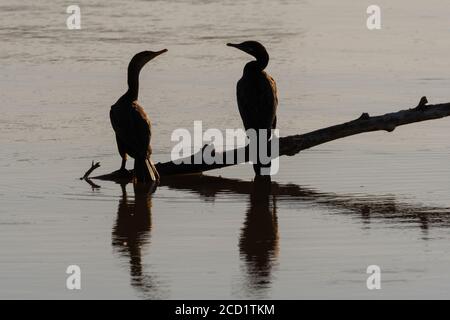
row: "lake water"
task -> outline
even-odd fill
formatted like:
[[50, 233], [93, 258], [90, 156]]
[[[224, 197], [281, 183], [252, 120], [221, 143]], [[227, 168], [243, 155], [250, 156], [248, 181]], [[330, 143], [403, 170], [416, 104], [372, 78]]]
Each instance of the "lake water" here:
[[[193, 121], [202, 119], [204, 128], [241, 128], [235, 100], [235, 84], [249, 58], [224, 44], [255, 38], [265, 44], [272, 58], [267, 71], [278, 81], [280, 104], [278, 120], [281, 136], [305, 132], [354, 119], [362, 113], [381, 114], [416, 106], [423, 94], [433, 103], [449, 101], [450, 4], [444, 0], [415, 3], [405, 0], [376, 2], [382, 9], [382, 30], [370, 31], [366, 28], [366, 3], [347, 0], [153, 1], [80, 1], [82, 30], [66, 30], [66, 1], [0, 0], [0, 95], [2, 99], [0, 121], [0, 298], [124, 299], [307, 298], [450, 298], [450, 157], [449, 119], [410, 125], [389, 134], [384, 132], [364, 134], [333, 142], [280, 160], [280, 169], [271, 186], [252, 184], [252, 166], [245, 165], [209, 172], [206, 176], [165, 180], [152, 196], [133, 191], [133, 185], [123, 186], [110, 182], [99, 182], [102, 188], [95, 190], [79, 179], [94, 160], [102, 162], [97, 174], [114, 171], [121, 165], [108, 115], [110, 107], [126, 89], [126, 66], [135, 52], [168, 48], [169, 52], [148, 64], [141, 74], [140, 101], [154, 121], [153, 145], [155, 161], [168, 161], [173, 144], [169, 138], [175, 128], [193, 129]], [[66, 267], [77, 264], [82, 269], [82, 291], [66, 290]], [[382, 290], [369, 291], [366, 286], [368, 265], [379, 265], [382, 271]]]

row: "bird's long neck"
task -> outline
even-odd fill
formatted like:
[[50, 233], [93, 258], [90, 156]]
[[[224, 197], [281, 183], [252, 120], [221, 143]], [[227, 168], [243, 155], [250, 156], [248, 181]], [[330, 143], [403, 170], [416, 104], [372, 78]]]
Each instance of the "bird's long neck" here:
[[269, 61], [269, 56], [266, 51], [264, 54], [259, 55], [255, 57], [257, 59], [254, 61], [252, 61], [247, 64], [245, 68], [245, 71], [256, 72], [254, 71], [260, 72], [264, 70], [268, 65]]
[[126, 94], [127, 98], [131, 100], [131, 101], [135, 101], [138, 100], [139, 88], [139, 77], [141, 69], [142, 68], [137, 68], [133, 66], [129, 66], [128, 71], [128, 90]]

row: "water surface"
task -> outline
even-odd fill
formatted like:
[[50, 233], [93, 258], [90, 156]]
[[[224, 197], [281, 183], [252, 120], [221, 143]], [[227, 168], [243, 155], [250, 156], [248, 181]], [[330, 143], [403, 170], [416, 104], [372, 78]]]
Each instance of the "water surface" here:
[[[433, 0], [422, 3], [381, 1], [383, 30], [372, 32], [365, 29], [366, 4], [348, 0], [294, 1], [79, 1], [82, 14], [82, 31], [68, 31], [65, 25], [67, 3], [60, 1], [0, 1], [0, 84], [2, 101], [0, 121], [0, 298], [127, 298], [197, 298], [450, 298], [450, 214], [449, 119], [405, 126], [390, 134], [382, 132], [359, 135], [317, 147], [292, 158], [282, 158], [272, 185], [252, 183], [252, 168], [246, 165], [210, 172], [207, 177], [166, 180], [152, 196], [135, 191], [132, 185], [124, 186], [105, 181], [97, 191], [78, 179], [94, 160], [102, 162], [101, 173], [115, 170], [120, 164], [108, 116], [109, 108], [125, 90], [126, 67], [131, 56], [140, 50], [169, 48], [169, 53], [150, 63], [142, 73], [140, 100], [154, 121], [154, 150], [156, 161], [168, 161], [173, 144], [169, 139], [174, 128], [193, 128], [193, 120], [202, 120], [204, 128], [239, 128], [241, 124], [235, 101], [235, 84], [248, 57], [226, 47], [226, 43], [256, 38], [267, 46], [272, 58], [268, 70], [277, 81], [280, 93], [279, 123], [281, 136], [306, 132], [359, 117], [361, 113], [381, 114], [415, 106], [424, 94], [432, 103], [449, 101], [450, 73], [448, 59], [450, 48], [447, 1]], [[66, 268], [73, 263], [82, 268], [82, 291], [72, 292], [65, 289]], [[366, 267], [375, 264], [383, 269], [382, 291], [366, 290]]]

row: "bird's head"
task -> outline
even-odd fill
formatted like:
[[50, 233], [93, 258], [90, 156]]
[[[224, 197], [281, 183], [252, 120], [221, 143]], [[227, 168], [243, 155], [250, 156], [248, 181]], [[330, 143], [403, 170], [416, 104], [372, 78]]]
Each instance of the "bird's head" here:
[[163, 50], [154, 52], [152, 51], [145, 51], [138, 53], [134, 56], [130, 62], [129, 67], [131, 69], [138, 70], [142, 69], [145, 65], [147, 63], [158, 56], [168, 51], [169, 50], [165, 49]]
[[245, 52], [250, 55], [254, 57], [258, 60], [268, 60], [268, 54], [266, 48], [260, 43], [256, 41], [245, 41], [245, 42], [238, 44], [228, 43], [227, 46], [233, 47]]

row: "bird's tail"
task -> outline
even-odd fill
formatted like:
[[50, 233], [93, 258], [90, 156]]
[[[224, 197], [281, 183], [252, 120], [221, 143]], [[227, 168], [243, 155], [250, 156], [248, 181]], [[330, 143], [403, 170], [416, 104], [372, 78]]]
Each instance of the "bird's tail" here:
[[134, 170], [137, 182], [146, 183], [155, 182], [159, 182], [160, 178], [159, 174], [155, 166], [150, 158], [148, 158], [143, 160], [141, 159], [136, 159], [134, 165]]

